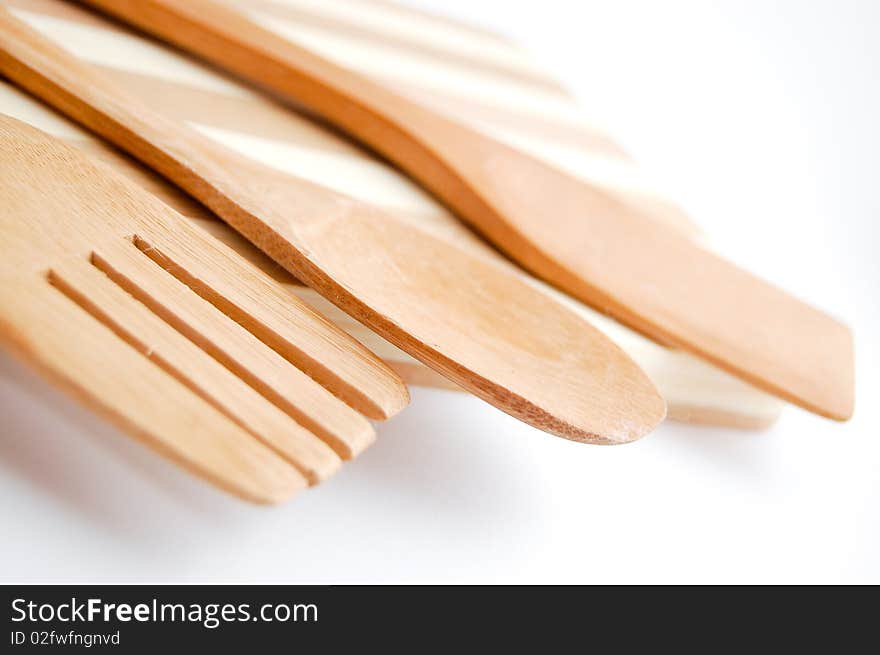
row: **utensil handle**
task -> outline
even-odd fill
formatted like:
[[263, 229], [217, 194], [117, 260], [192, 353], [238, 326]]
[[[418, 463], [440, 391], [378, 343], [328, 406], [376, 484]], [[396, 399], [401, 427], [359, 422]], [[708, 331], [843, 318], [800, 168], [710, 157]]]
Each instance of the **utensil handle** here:
[[440, 162], [465, 143], [472, 158], [477, 144], [484, 136], [392, 91], [362, 75], [342, 67], [262, 27], [240, 12], [214, 0], [79, 0], [89, 5], [150, 33], [252, 82], [264, 86], [288, 100], [305, 106], [400, 166], [424, 185], [445, 199], [467, 195], [464, 188], [455, 195], [447, 192], [462, 185], [461, 175], [467, 173], [468, 157], [455, 157], [455, 167]]
[[169, 179], [209, 206], [216, 203], [217, 194], [205, 193], [211, 188], [234, 183], [234, 169], [240, 165], [247, 167], [255, 164], [243, 158], [236, 158], [232, 167], [229, 160], [234, 154], [191, 129], [148, 109], [137, 99], [127, 95], [97, 71], [37, 32], [6, 9], [0, 6], [0, 73], [79, 123], [119, 147]]

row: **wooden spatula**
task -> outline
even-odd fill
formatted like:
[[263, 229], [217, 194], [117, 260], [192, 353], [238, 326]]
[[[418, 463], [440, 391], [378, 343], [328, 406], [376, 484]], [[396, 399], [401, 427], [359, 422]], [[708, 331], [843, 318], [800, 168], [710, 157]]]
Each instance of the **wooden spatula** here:
[[[329, 57], [337, 56], [394, 85], [395, 89], [475, 127], [596, 184], [603, 184], [617, 197], [705, 242], [706, 237], [673, 202], [605, 133], [583, 124], [584, 114], [545, 72], [533, 65], [517, 46], [497, 36], [488, 42], [464, 28], [455, 28], [454, 39], [433, 44], [440, 49], [426, 60], [422, 48], [438, 18], [429, 14], [418, 14], [427, 29], [408, 39], [386, 13], [368, 0], [347, 0], [343, 17], [336, 3], [283, 4], [259, 2], [239, 2], [243, 10], [290, 39], [304, 39]], [[93, 65], [148, 107], [195, 126], [208, 137], [263, 163], [383, 207], [433, 235], [509, 266], [533, 285], [535, 281], [398, 172], [328, 128], [266, 95], [252, 92], [219, 71], [114, 20], [61, 0], [7, 0], [6, 6], [24, 22]], [[376, 353], [410, 384], [462, 389], [394, 346], [298, 281], [193, 198], [120, 152], [8, 83], [0, 84], [0, 110], [74, 144], [129, 177], [279, 281]], [[557, 296], [618, 344], [649, 376], [667, 403], [668, 419], [741, 427], [766, 427], [779, 416], [784, 402], [681, 350], [662, 346], [558, 291]], [[520, 112], [513, 98], [533, 94], [543, 107], [540, 115]], [[460, 94], [476, 84], [482, 92], [463, 103]], [[370, 25], [362, 30], [350, 29], [362, 19]], [[461, 49], [470, 51], [464, 69]], [[501, 70], [490, 62], [503, 63], [512, 70]], [[489, 43], [502, 50], [483, 49]]]
[[852, 338], [848, 327], [704, 249], [687, 238], [603, 192], [514, 149], [406, 99], [263, 28], [240, 13], [213, 0], [85, 0], [89, 3], [298, 103], [302, 103], [401, 166], [520, 264], [576, 297], [608, 313], [659, 342], [684, 348], [752, 383], [818, 414], [843, 421], [852, 415], [854, 387]]
[[[563, 294], [553, 291], [516, 267], [458, 220], [439, 212], [434, 215], [398, 212], [416, 227], [470, 251], [472, 255], [502, 263], [517, 274], [560, 298], [606, 334], [643, 368], [666, 401], [669, 419], [754, 429], [767, 427], [779, 416], [783, 402], [682, 351], [664, 348]], [[461, 390], [458, 386], [397, 348], [309, 288], [304, 286], [211, 212], [175, 186], [117, 150], [111, 145], [73, 123], [22, 90], [0, 78], [0, 111], [60, 138], [99, 160], [144, 188], [275, 279], [296, 295], [365, 345], [397, 372], [409, 384]], [[116, 81], [146, 103], [155, 102], [157, 111], [170, 111], [165, 99], [145, 92], [136, 79], [121, 74]], [[246, 99], [251, 116], [260, 116], [268, 100], [254, 94]], [[213, 109], [223, 101], [222, 96], [212, 95], [200, 99], [205, 102], [214, 102], [214, 107], [189, 107], [185, 109], [210, 116]], [[71, 13], [79, 9], [52, 3], [46, 7], [63, 7]], [[110, 24], [102, 20], [95, 25], [106, 30]], [[289, 124], [297, 126], [297, 116], [290, 114]], [[134, 42], [137, 37], [126, 30], [125, 36]], [[359, 178], [349, 176], [335, 179], [342, 181]], [[259, 144], [271, 149], [273, 141]], [[287, 114], [278, 117], [281, 125]]]
[[395, 344], [480, 397], [523, 420], [549, 432], [580, 441], [618, 443], [634, 440], [650, 431], [665, 415], [665, 404], [643, 372], [616, 345], [580, 317], [501, 266], [470, 254], [359, 202], [239, 156], [175, 122], [140, 107], [95, 70], [39, 35], [5, 11], [0, 10], [0, 71], [47, 102], [118, 145], [192, 194], [288, 270]]
[[397, 376], [361, 345], [287, 293], [283, 288], [139, 187], [71, 147], [19, 121], [0, 115], [0, 340], [124, 429], [223, 487], [252, 501], [279, 501], [302, 486], [322, 480], [372, 442], [375, 434], [369, 422], [336, 394], [373, 415], [390, 416], [405, 405], [409, 395]]

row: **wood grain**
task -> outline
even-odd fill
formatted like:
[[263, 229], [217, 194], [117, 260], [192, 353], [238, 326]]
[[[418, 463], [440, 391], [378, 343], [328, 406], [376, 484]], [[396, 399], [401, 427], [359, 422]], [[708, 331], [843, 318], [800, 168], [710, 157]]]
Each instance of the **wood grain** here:
[[[249, 314], [253, 334], [236, 321], [242, 316], [222, 311], [226, 307], [248, 307], [242, 296], [261, 297], [276, 284], [148, 193], [73, 148], [21, 122], [2, 115], [0, 119], [0, 196], [0, 279], [0, 339], [15, 352], [121, 427], [222, 487], [252, 501], [278, 502], [308, 483], [314, 484], [335, 472], [342, 460], [362, 450], [375, 436], [369, 422], [291, 364], [255, 336], [290, 321], [281, 316], [262, 324], [258, 313]], [[306, 315], [298, 321], [311, 329], [284, 335], [294, 345], [314, 339], [313, 352], [343, 349], [354, 362], [347, 366], [374, 370], [407, 394], [400, 380], [363, 347], [305, 306], [286, 299], [284, 313]], [[272, 389], [321, 427], [327, 427], [327, 434], [304, 427], [307, 422], [273, 398]], [[187, 284], [185, 275], [199, 278], [202, 294]], [[201, 277], [206, 270], [221, 272]]]
[[240, 157], [182, 125], [140, 106], [106, 79], [5, 12], [0, 23], [3, 35], [0, 71], [154, 168], [196, 197], [285, 268], [385, 338], [480, 397], [516, 417], [553, 434], [582, 442], [623, 443], [645, 435], [665, 416], [665, 404], [645, 374], [616, 345], [574, 313], [503, 268], [417, 230], [370, 206]]
[[[266, 96], [250, 92], [215, 71], [202, 67], [96, 14], [60, 0], [9, 0], [7, 5], [36, 29], [88, 59], [146, 106], [200, 127], [207, 136], [270, 165], [386, 207], [414, 225], [461, 247], [481, 244], [446, 211], [423, 194], [413, 193], [413, 185], [366, 152], [306, 117], [284, 108]], [[510, 136], [521, 147], [597, 184], [614, 182], [617, 196], [632, 206], [641, 207], [689, 235], [699, 233], [693, 224], [665, 198], [653, 194], [631, 161], [619, 168], [620, 150], [605, 134], [555, 123], [543, 117], [516, 115], [516, 108], [493, 109], [428, 93], [422, 100], [481, 129], [507, 126], [498, 134]], [[761, 427], [771, 424], [779, 415], [782, 403], [684, 352], [663, 348], [566, 296], [562, 299], [606, 333], [645, 369], [668, 403], [670, 418], [741, 427]], [[77, 143], [125, 173], [186, 215], [201, 220], [199, 224], [281, 282], [293, 282], [293, 278], [225, 225], [210, 221], [214, 214], [184, 194], [39, 105], [14, 94], [2, 95], [5, 111]], [[313, 293], [308, 302], [323, 302], [321, 311], [334, 311], [337, 321], [381, 356], [410, 383], [460, 389], [453, 383], [426, 367]], [[449, 32], [431, 16], [421, 16], [420, 38], [430, 31], [439, 45], [464, 45], [470, 57], [495, 62], [497, 53], [521, 66], [523, 59], [508, 43], [497, 52], [484, 40], [459, 31]], [[345, 20], [356, 20], [382, 37], [412, 24], [361, 0], [350, 0], [344, 13]], [[262, 16], [278, 20], [285, 6], [270, 2], [259, 6]], [[310, 11], [337, 15], [335, 5], [304, 0]], [[494, 249], [482, 247], [481, 253], [500, 261]], [[599, 166], [605, 156], [612, 176]], [[490, 83], [493, 77], [483, 68], [483, 76]], [[400, 89], [416, 97], [412, 88], [405, 86]], [[252, 7], [250, 0], [238, 6]]]
[[[183, 55], [143, 46], [144, 37], [79, 7], [57, 0], [8, 0], [16, 15], [91, 61], [145, 106], [208, 130], [205, 134], [268, 164], [320, 182], [342, 192], [368, 198], [393, 211], [412, 226], [498, 262], [505, 262], [439, 205], [406, 192], [412, 186], [361, 149], [305, 117], [284, 108], [265, 96], [246, 91], [212, 71], [188, 61], [184, 66]], [[320, 310], [377, 353], [411, 384], [461, 389], [302, 286], [298, 286], [294, 278], [188, 196], [38, 103], [0, 84], [0, 110], [67, 139], [123, 172], [231, 247]], [[777, 419], [783, 403], [682, 351], [663, 348], [566, 296], [559, 297], [608, 335], [644, 368], [667, 402], [670, 419], [749, 428], [766, 427]], [[458, 106], [431, 96], [425, 100], [455, 116], [475, 120], [474, 125], [511, 124], [520, 143], [538, 154], [556, 149], [546, 137], [566, 144], [565, 155], [552, 160], [597, 183], [608, 176], [594, 176], [593, 158], [608, 152], [603, 145], [612, 142], [603, 134], [600, 142], [581, 139], [581, 133], [568, 126], [514, 116], [511, 111], [491, 111], [472, 104]], [[622, 177], [628, 169], [620, 169], [626, 203], [649, 206], [654, 215], [662, 214], [675, 226], [692, 235], [696, 229], [664, 199], [654, 199], [633, 175]], [[349, 5], [360, 10], [345, 15], [369, 25], [384, 35], [388, 30], [385, 12], [376, 13], [364, 0], [352, 0]], [[326, 157], [327, 173], [316, 175], [316, 164]], [[260, 8], [267, 15], [281, 6], [272, 2]], [[471, 56], [486, 57], [482, 41]], [[322, 12], [336, 5], [314, 4], [313, 9]], [[529, 283], [536, 282], [520, 270], [509, 267]], [[458, 43], [469, 36], [456, 33], [449, 36]], [[125, 56], [107, 57], [117, 50]], [[148, 65], [142, 57], [156, 60]], [[184, 81], [198, 80], [198, 86]], [[434, 25], [430, 16], [425, 24]]]
[[496, 140], [412, 102], [365, 77], [282, 38], [221, 3], [208, 0], [179, 3], [162, 0], [88, 0], [90, 4], [137, 25], [240, 75], [308, 107], [398, 164], [520, 264], [559, 287], [661, 343], [679, 346], [770, 392], [821, 415], [843, 421], [852, 415], [854, 387], [852, 336], [847, 326], [720, 258], [607, 194]]

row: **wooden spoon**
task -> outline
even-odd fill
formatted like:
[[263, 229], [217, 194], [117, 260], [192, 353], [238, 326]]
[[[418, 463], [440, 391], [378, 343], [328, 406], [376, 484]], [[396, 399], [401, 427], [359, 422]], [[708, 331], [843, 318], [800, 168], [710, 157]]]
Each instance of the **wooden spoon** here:
[[89, 66], [30, 29], [5, 10], [0, 10], [0, 71], [64, 113], [97, 132], [187, 190], [284, 267], [382, 336], [475, 394], [516, 417], [549, 432], [575, 440], [598, 443], [619, 443], [634, 440], [649, 432], [665, 415], [665, 404], [641, 369], [616, 345], [580, 317], [501, 266], [480, 258], [352, 199], [239, 156], [175, 122], [142, 108]]
[[450, 120], [265, 29], [238, 12], [212, 0], [85, 0], [85, 1], [298, 103], [304, 104], [399, 165], [521, 265], [573, 295], [662, 343], [687, 349], [751, 383], [814, 412], [838, 420], [849, 419], [853, 410], [854, 384], [852, 336], [847, 326], [728, 262], [608, 194], [459, 123]]

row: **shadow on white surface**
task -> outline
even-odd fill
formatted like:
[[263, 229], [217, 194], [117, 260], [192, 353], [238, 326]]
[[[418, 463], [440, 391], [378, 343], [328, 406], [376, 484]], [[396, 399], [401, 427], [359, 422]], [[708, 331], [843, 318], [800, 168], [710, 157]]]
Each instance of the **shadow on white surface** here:
[[[539, 513], [540, 494], [529, 488], [532, 465], [522, 457], [493, 457], [491, 440], [474, 439], [480, 427], [454, 406], [480, 401], [450, 391], [425, 398], [418, 413], [404, 413], [388, 424], [380, 425], [380, 441], [327, 482], [274, 509], [253, 506], [226, 495], [187, 474], [93, 414], [6, 353], [0, 352], [0, 408], [3, 416], [0, 461], [4, 487], [14, 480], [17, 493], [7, 494], [7, 502], [21, 503], [11, 514], [25, 514], [26, 534], [47, 526], [50, 533], [64, 532], [59, 523], [70, 522], [75, 532], [89, 532], [87, 540], [102, 549], [121, 550], [135, 566], [122, 572], [97, 566], [86, 556], [83, 571], [64, 570], [63, 579], [154, 579], [149, 564], [159, 567], [159, 580], [175, 581], [193, 576], [208, 581], [238, 578], [235, 571], [261, 550], [260, 540], [267, 539], [266, 548], [277, 549], [277, 540], [290, 539], [289, 555], [345, 560], [351, 548], [370, 547], [365, 521], [374, 521], [380, 541], [396, 529], [404, 543], [407, 533], [469, 534], [471, 540], [491, 529], [491, 538], [516, 531]], [[24, 581], [58, 580], [26, 562], [17, 572], [4, 571], [3, 579], [20, 574]], [[234, 562], [226, 571], [209, 568], [210, 575], [200, 570], [216, 556], [228, 561], [242, 554], [244, 562]], [[497, 430], [495, 411], [486, 413], [486, 429]], [[348, 531], [361, 535], [357, 544], [345, 538]], [[326, 566], [318, 566], [313, 573], [322, 581]], [[374, 574], [353, 569], [351, 575]], [[418, 538], [412, 545], [426, 547]], [[247, 543], [249, 554], [240, 553]]]
[[[677, 423], [673, 429], [666, 430], [662, 436], [663, 446], [676, 456], [686, 460], [692, 460], [693, 466], [699, 466], [723, 476], [733, 478], [735, 482], [743, 485], [752, 486], [771, 483], [776, 468], [774, 460], [767, 457], [767, 451], [777, 439], [778, 433], [774, 425], [762, 430], [741, 430]], [[791, 407], [785, 411], [793, 411]]]
[[160, 501], [178, 503], [196, 513], [208, 515], [216, 500], [214, 492], [122, 433], [109, 423], [100, 419], [8, 354], [0, 352], [0, 405], [3, 411], [3, 436], [0, 440], [0, 464], [6, 475], [17, 476], [37, 494], [42, 494], [91, 521], [94, 525], [123, 536], [134, 537], [134, 544], [145, 531], [143, 508], [139, 507], [144, 492], [155, 494]]

